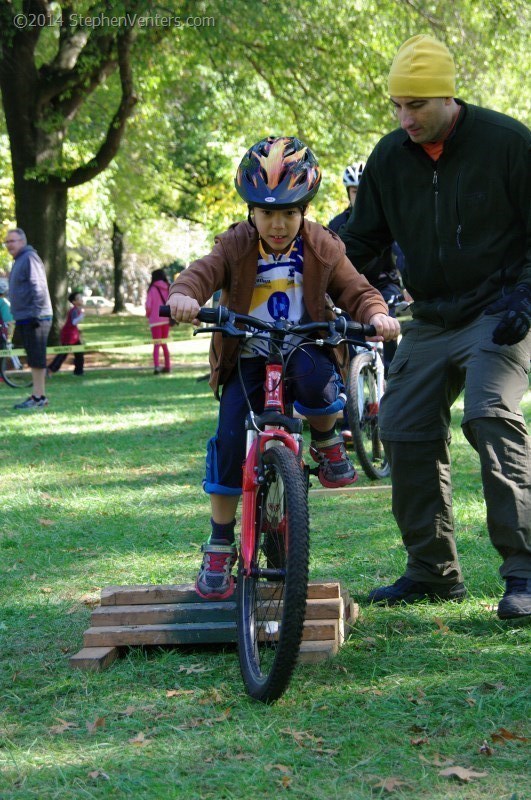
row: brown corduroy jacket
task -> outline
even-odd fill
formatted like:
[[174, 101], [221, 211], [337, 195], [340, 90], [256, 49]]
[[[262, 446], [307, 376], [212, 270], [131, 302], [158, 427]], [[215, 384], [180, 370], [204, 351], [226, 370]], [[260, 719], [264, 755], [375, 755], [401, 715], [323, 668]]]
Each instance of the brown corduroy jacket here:
[[[354, 320], [367, 324], [374, 314], [388, 312], [387, 306], [379, 292], [370, 285], [366, 278], [359, 274], [345, 255], [345, 247], [337, 235], [319, 224], [305, 220], [302, 235], [304, 243], [303, 291], [304, 301], [309, 320], [314, 321], [330, 319], [333, 315], [327, 297], [337, 306], [348, 312]], [[256, 229], [247, 222], [238, 222], [215, 238], [215, 246], [209, 254], [191, 263], [170, 287], [169, 295], [183, 294], [194, 298], [203, 306], [217, 290], [221, 290], [220, 304], [238, 313], [248, 314], [256, 281], [258, 257], [258, 235]], [[237, 358], [238, 340], [224, 338], [217, 332], [212, 338], [210, 350], [211, 386], [217, 395], [219, 386], [223, 384], [234, 367]], [[348, 347], [342, 346], [335, 350], [336, 361], [344, 377], [348, 366]]]

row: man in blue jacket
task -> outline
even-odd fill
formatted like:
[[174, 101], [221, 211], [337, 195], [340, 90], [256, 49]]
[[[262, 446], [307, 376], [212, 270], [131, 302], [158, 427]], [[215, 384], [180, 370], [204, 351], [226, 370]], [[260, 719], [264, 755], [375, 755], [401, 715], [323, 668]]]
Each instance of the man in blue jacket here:
[[15, 405], [14, 408], [23, 410], [47, 407], [48, 401], [45, 392], [46, 358], [46, 346], [52, 322], [52, 307], [43, 263], [34, 248], [27, 244], [26, 235], [22, 229], [18, 228], [8, 231], [4, 244], [14, 260], [9, 278], [9, 295], [12, 313], [16, 323], [15, 336], [22, 344], [27, 353], [28, 364], [31, 368], [33, 384], [32, 394], [25, 400]]
[[466, 594], [454, 539], [449, 448], [451, 406], [464, 389], [463, 432], [479, 455], [490, 539], [502, 559], [500, 571], [506, 590], [497, 608], [501, 619], [525, 617], [531, 615], [531, 447], [520, 404], [528, 385], [531, 313], [529, 130], [511, 117], [455, 99], [455, 64], [445, 45], [430, 36], [419, 35], [405, 41], [395, 57], [389, 75], [389, 94], [401, 127], [381, 139], [368, 160], [360, 184], [355, 211], [341, 232], [349, 257], [359, 271], [395, 239], [405, 255], [404, 284], [415, 300], [412, 322], [403, 326], [403, 337], [390, 368], [388, 384], [380, 412], [381, 436], [391, 465], [393, 486], [393, 509], [407, 552], [406, 572], [394, 584], [374, 589], [368, 597], [372, 602], [392, 604], [420, 600], [461, 600]]

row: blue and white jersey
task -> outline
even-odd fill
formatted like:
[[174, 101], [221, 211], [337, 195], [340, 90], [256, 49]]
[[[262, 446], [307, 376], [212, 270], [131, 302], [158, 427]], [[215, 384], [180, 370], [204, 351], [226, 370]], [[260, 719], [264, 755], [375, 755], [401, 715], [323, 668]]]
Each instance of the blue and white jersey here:
[[[276, 255], [266, 253], [259, 241], [259, 256], [256, 282], [252, 297], [249, 314], [265, 321], [271, 322], [283, 318], [298, 323], [303, 316], [305, 309], [303, 297], [303, 240], [300, 236], [295, 239], [288, 253]], [[267, 355], [267, 344], [254, 337], [244, 344], [243, 356]]]

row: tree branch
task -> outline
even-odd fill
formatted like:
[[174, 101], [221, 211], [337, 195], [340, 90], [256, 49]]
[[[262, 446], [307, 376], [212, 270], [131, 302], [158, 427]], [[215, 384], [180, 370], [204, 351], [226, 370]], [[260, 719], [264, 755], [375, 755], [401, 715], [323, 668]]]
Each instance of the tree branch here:
[[122, 94], [120, 105], [108, 128], [106, 137], [95, 157], [88, 163], [77, 168], [64, 180], [58, 177], [51, 177], [50, 182], [70, 188], [91, 180], [108, 166], [118, 151], [124, 133], [127, 120], [130, 116], [137, 101], [134, 91], [131, 61], [131, 48], [133, 40], [133, 29], [125, 28], [119, 32], [117, 41], [118, 61]]

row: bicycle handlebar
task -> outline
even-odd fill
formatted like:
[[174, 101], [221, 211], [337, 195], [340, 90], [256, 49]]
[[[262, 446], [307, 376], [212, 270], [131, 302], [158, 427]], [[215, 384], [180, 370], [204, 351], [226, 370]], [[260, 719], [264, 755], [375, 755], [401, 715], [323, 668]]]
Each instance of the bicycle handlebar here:
[[[223, 306], [219, 306], [215, 309], [202, 307], [197, 314], [197, 320], [216, 326], [213, 330], [220, 330], [234, 336], [242, 335], [242, 330], [235, 327], [236, 322], [242, 323], [261, 331], [284, 331], [294, 334], [306, 334], [316, 332], [328, 328], [330, 334], [338, 334], [346, 338], [348, 334], [364, 338], [371, 337], [377, 335], [374, 326], [351, 321], [341, 316], [334, 320], [327, 322], [313, 322], [301, 324], [293, 323], [286, 320], [279, 320], [272, 323], [247, 315], [236, 313]], [[163, 317], [171, 317], [171, 310], [169, 305], [161, 305], [158, 313]]]

